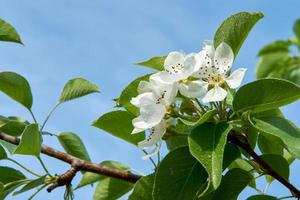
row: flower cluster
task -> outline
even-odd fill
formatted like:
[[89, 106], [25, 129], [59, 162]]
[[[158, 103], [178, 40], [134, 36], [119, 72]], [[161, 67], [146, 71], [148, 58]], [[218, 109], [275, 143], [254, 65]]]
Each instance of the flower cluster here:
[[159, 150], [162, 138], [166, 131], [166, 127], [168, 122], [166, 117], [171, 111], [172, 105], [175, 105], [178, 93], [184, 97], [193, 99], [198, 98], [204, 103], [223, 101], [226, 97], [228, 88], [234, 89], [239, 87], [244, 76], [246, 69], [240, 68], [230, 74], [234, 56], [233, 51], [227, 43], [222, 43], [215, 49], [211, 42], [206, 42], [202, 50], [198, 53], [185, 54], [178, 52], [173, 52], [169, 53], [164, 62], [164, 70], [156, 73], [150, 76], [149, 81], [141, 81], [138, 87], [138, 91], [139, 95], [131, 100], [132, 104], [139, 108], [139, 116], [132, 120], [134, 128], [132, 134], [138, 133], [147, 130], [151, 132], [145, 141], [139, 142], [138, 146], [143, 149], [156, 144], [156, 147], [144, 158], [148, 158], [154, 154]]

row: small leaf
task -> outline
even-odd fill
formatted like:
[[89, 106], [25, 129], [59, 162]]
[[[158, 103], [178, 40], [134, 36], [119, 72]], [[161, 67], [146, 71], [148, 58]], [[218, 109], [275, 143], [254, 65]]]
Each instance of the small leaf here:
[[235, 111], [243, 112], [244, 111], [250, 110], [254, 112], [259, 112], [274, 109], [291, 103], [299, 99], [300, 99], [300, 87], [293, 83], [285, 80], [277, 79], [261, 79], [256, 81], [249, 83], [241, 87], [237, 92], [234, 99], [233, 103], [233, 107]]
[[5, 150], [2, 146], [1, 144], [0, 146], [0, 160], [6, 159], [7, 157], [6, 151]]
[[23, 44], [20, 38], [20, 37], [14, 27], [8, 23], [1, 19], [0, 20], [0, 41], [14, 42], [16, 43]]
[[218, 200], [222, 199], [226, 200], [233, 199], [237, 199], [239, 194], [243, 191], [244, 187], [245, 189], [252, 179], [252, 176], [247, 172], [241, 169], [236, 168], [228, 171], [224, 177], [223, 177], [220, 185], [216, 191], [214, 193], [212, 200]]
[[0, 91], [1, 91], [7, 95], [27, 108], [30, 109], [33, 101], [30, 86], [26, 79], [18, 74], [13, 72], [0, 72]]
[[[281, 155], [275, 154], [266, 154], [259, 156], [272, 167], [272, 169], [277, 172], [280, 176], [287, 180], [289, 180], [289, 165], [285, 158], [284, 159]], [[274, 179], [274, 178], [270, 176], [266, 176], [266, 178], [267, 182], [271, 183]]]
[[[106, 176], [97, 174], [90, 172], [85, 172], [83, 175], [81, 180], [80, 181], [80, 182], [76, 188], [77, 189], [87, 185], [94, 184], [92, 183], [98, 182], [98, 181], [103, 179], [107, 177]], [[131, 169], [127, 166], [125, 166], [125, 165], [115, 161], [104, 161], [100, 164], [111, 167], [118, 169], [124, 170], [128, 170]]]
[[0, 131], [4, 133], [9, 135], [14, 136], [16, 137], [21, 135], [25, 128], [29, 123], [25, 120], [21, 118], [15, 117], [6, 117], [0, 116]]
[[8, 167], [4, 167], [0, 166], [0, 182], [4, 184], [4, 185], [8, 183], [24, 179], [26, 178], [21, 172], [12, 168]]
[[61, 103], [75, 99], [93, 93], [99, 92], [99, 88], [97, 86], [90, 82], [82, 78], [74, 78], [76, 79], [69, 80], [64, 87], [59, 100], [59, 103]]
[[289, 41], [280, 40], [276, 41], [263, 47], [259, 52], [258, 55], [261, 56], [267, 54], [281, 52], [288, 53], [289, 51], [289, 47], [291, 44], [291, 42]]
[[153, 188], [155, 175], [154, 174], [150, 174], [152, 175], [145, 176], [138, 180], [135, 185], [132, 193], [129, 197], [128, 200], [153, 200], [152, 195]]
[[149, 78], [151, 74], [146, 74], [148, 75], [145, 75], [136, 79], [127, 85], [125, 89], [122, 92], [117, 103], [133, 114], [136, 115], [138, 114], [138, 111], [136, 107], [130, 103], [130, 102], [132, 98], [137, 96], [138, 94], [138, 93], [137, 89], [140, 82], [141, 81], [148, 81]]
[[74, 133], [70, 132], [64, 132], [60, 134], [59, 133], [58, 139], [61, 145], [62, 145], [66, 152], [78, 158], [85, 160], [90, 161], [90, 158], [85, 146], [79, 136]]
[[215, 48], [218, 47], [221, 42], [224, 42], [228, 44], [232, 49], [235, 55], [236, 56], [244, 41], [248, 35], [252, 28], [257, 22], [259, 20], [264, 16], [261, 12], [253, 13], [245, 12], [241, 12], [231, 16], [224, 21], [217, 30], [214, 37], [214, 44]]
[[295, 157], [300, 158], [300, 131], [298, 127], [297, 127], [291, 122], [283, 118], [279, 117], [268, 117], [258, 118], [252, 117], [251, 120], [252, 125], [259, 130], [260, 130], [261, 134], [274, 136], [281, 140], [290, 153], [292, 153]]
[[277, 198], [272, 196], [266, 195], [256, 195], [252, 196], [246, 199], [249, 200], [280, 200]]
[[19, 144], [15, 150], [14, 149], [14, 154], [31, 155], [39, 157], [41, 150], [41, 135], [39, 131], [38, 124], [29, 124], [25, 129], [22, 134], [22, 137]]
[[197, 194], [201, 187], [205, 184], [207, 177], [205, 170], [201, 165], [190, 153], [188, 147], [182, 147], [176, 149], [168, 154], [163, 160], [158, 167], [155, 179], [153, 193], [153, 200], [192, 200], [196, 198]]
[[158, 57], [153, 57], [145, 61], [139, 62], [134, 64], [138, 65], [143, 66], [144, 66], [155, 69], [160, 71], [164, 69], [164, 62], [166, 58], [166, 56], [156, 56]]
[[132, 121], [135, 117], [134, 115], [126, 111], [123, 111], [119, 110], [121, 111], [116, 111], [110, 112], [105, 114], [95, 121], [92, 125], [109, 133], [126, 141], [135, 145], [139, 142], [145, 139], [145, 135], [146, 134], [142, 133], [132, 135], [131, 133], [133, 129]]
[[204, 123], [210, 119], [216, 112], [216, 110], [209, 110], [209, 111], [202, 115], [197, 121], [193, 122], [180, 118], [179, 119], [180, 121], [189, 126], [193, 126], [200, 125]]
[[32, 180], [30, 180], [24, 187], [17, 191], [13, 193], [13, 196], [20, 194], [24, 192], [26, 192], [39, 186], [44, 184], [45, 176], [39, 178], [38, 179]]
[[205, 192], [211, 190], [215, 190], [219, 185], [221, 181], [222, 177], [223, 156], [226, 142], [228, 134], [232, 127], [225, 123], [221, 123], [216, 125], [212, 123], [205, 123], [195, 128], [192, 132], [188, 139], [189, 145], [190, 150], [192, 155], [201, 163], [206, 170], [209, 175], [209, 184]]
[[258, 139], [258, 146], [260, 150], [263, 154], [274, 154], [283, 155], [283, 152], [284, 148], [282, 143], [280, 139], [277, 137], [271, 135], [263, 134], [259, 134]]

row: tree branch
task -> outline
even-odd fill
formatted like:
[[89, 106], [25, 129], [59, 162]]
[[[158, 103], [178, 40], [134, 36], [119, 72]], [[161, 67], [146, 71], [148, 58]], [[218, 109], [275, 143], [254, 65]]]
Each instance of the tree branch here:
[[247, 140], [246, 136], [242, 135], [236, 135], [233, 133], [228, 136], [228, 141], [235, 144], [246, 152], [252, 157], [265, 173], [271, 176], [277, 180], [290, 190], [293, 196], [299, 199], [300, 199], [300, 191], [287, 180], [280, 175], [274, 170], [273, 170], [271, 166], [260, 157], [251, 147], [247, 141]]
[[[138, 181], [141, 177], [140, 175], [134, 174], [130, 172], [125, 171], [99, 164], [92, 163], [75, 157], [69, 154], [45, 145], [41, 145], [41, 152], [46, 155], [57, 159], [67, 163], [71, 165], [71, 167], [68, 171], [63, 174], [59, 176], [57, 181], [46, 190], [50, 192], [57, 187], [66, 185], [70, 184], [71, 181], [78, 171], [86, 171], [111, 177], [123, 180], [129, 182], [134, 183]], [[4, 133], [0, 133], [0, 139], [12, 144], [18, 145], [20, 141], [18, 138], [8, 135]]]

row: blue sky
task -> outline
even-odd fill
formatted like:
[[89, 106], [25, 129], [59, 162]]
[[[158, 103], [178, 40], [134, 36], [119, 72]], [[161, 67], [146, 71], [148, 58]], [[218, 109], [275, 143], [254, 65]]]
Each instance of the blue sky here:
[[[54, 106], [65, 83], [70, 79], [76, 77], [84, 77], [100, 86], [102, 92], [98, 95], [92, 95], [66, 104], [60, 107], [50, 120], [46, 127], [47, 131], [58, 133], [65, 131], [73, 131], [81, 136], [94, 162], [100, 162], [106, 160], [117, 160], [144, 173], [149, 173], [152, 167], [150, 162], [141, 160], [142, 152], [136, 148], [90, 126], [91, 122], [106, 112], [113, 110], [112, 98], [118, 97], [123, 88], [132, 80], [141, 75], [149, 72], [150, 70], [131, 64], [156, 55], [163, 55], [174, 50], [181, 50], [186, 52], [199, 51], [204, 40], [213, 38], [214, 33], [220, 23], [227, 17], [239, 11], [263, 11], [266, 17], [258, 23], [244, 44], [233, 66], [249, 68], [245, 82], [254, 81], [254, 67], [258, 60], [256, 54], [263, 45], [276, 39], [290, 38], [292, 32], [291, 28], [295, 19], [299, 17], [300, 2], [294, 0], [276, 1], [249, 0], [241, 1], [229, 0], [225, 1], [217, 0], [202, 1], [192, 0], [167, 0], [163, 1], [155, 0], [150, 1], [138, 0], [117, 1], [89, 0], [32, 1], [0, 0], [0, 17], [14, 25], [20, 34], [25, 46], [8, 43], [0, 43], [0, 69], [18, 72], [27, 78], [31, 84], [34, 97], [33, 109], [39, 121], [43, 120], [48, 111]], [[0, 95], [0, 113], [4, 115], [17, 115], [30, 119], [29, 114], [20, 106], [3, 95]], [[47, 157], [42, 157], [49, 165], [50, 171], [57, 174], [64, 172], [68, 166], [61, 162]], [[299, 103], [283, 108], [287, 117], [300, 126], [300, 120], [296, 114], [299, 109]], [[58, 189], [50, 194], [43, 192], [35, 199], [62, 199], [63, 189]], [[91, 199], [93, 188], [87, 187], [76, 192], [76, 199]], [[276, 194], [282, 196], [289, 194], [280, 184], [275, 182], [271, 185], [270, 194]], [[37, 170], [41, 170], [37, 162], [33, 158], [14, 156], [25, 164]], [[291, 181], [300, 188], [299, 173], [296, 168], [300, 163], [296, 162], [292, 167]], [[46, 144], [62, 149], [55, 138], [45, 138]], [[241, 200], [246, 198], [247, 194], [255, 194], [254, 190], [248, 190], [240, 196]], [[9, 199], [25, 199], [31, 194], [26, 194], [18, 197]], [[79, 180], [79, 175], [74, 182]]]

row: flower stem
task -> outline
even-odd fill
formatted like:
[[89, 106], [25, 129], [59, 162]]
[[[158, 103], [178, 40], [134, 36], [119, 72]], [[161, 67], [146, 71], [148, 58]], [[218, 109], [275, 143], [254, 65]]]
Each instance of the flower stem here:
[[18, 162], [12, 159], [8, 158], [6, 160], [10, 161], [17, 165], [26, 171], [33, 175], [37, 177], [41, 177], [42, 176], [38, 174], [25, 167], [25, 166]]
[[46, 184], [42, 186], [28, 198], [28, 200], [32, 200], [39, 192], [45, 188], [48, 184]]
[[37, 158], [39, 161], [42, 167], [46, 173], [46, 174], [51, 176], [45, 165], [42, 160], [40, 156], [37, 157]]
[[38, 123], [31, 109], [28, 109], [33, 119], [36, 124]]
[[42, 132], [42, 131], [46, 124], [49, 119], [56, 109], [60, 104], [61, 103], [57, 103], [51, 110], [46, 117], [41, 127], [40, 131]]
[[[153, 159], [150, 157], [149, 158], [150, 162], [152, 163], [155, 168], [157, 168], [157, 166]], [[145, 150], [141, 150], [147, 155], [148, 155], [147, 151]]]

